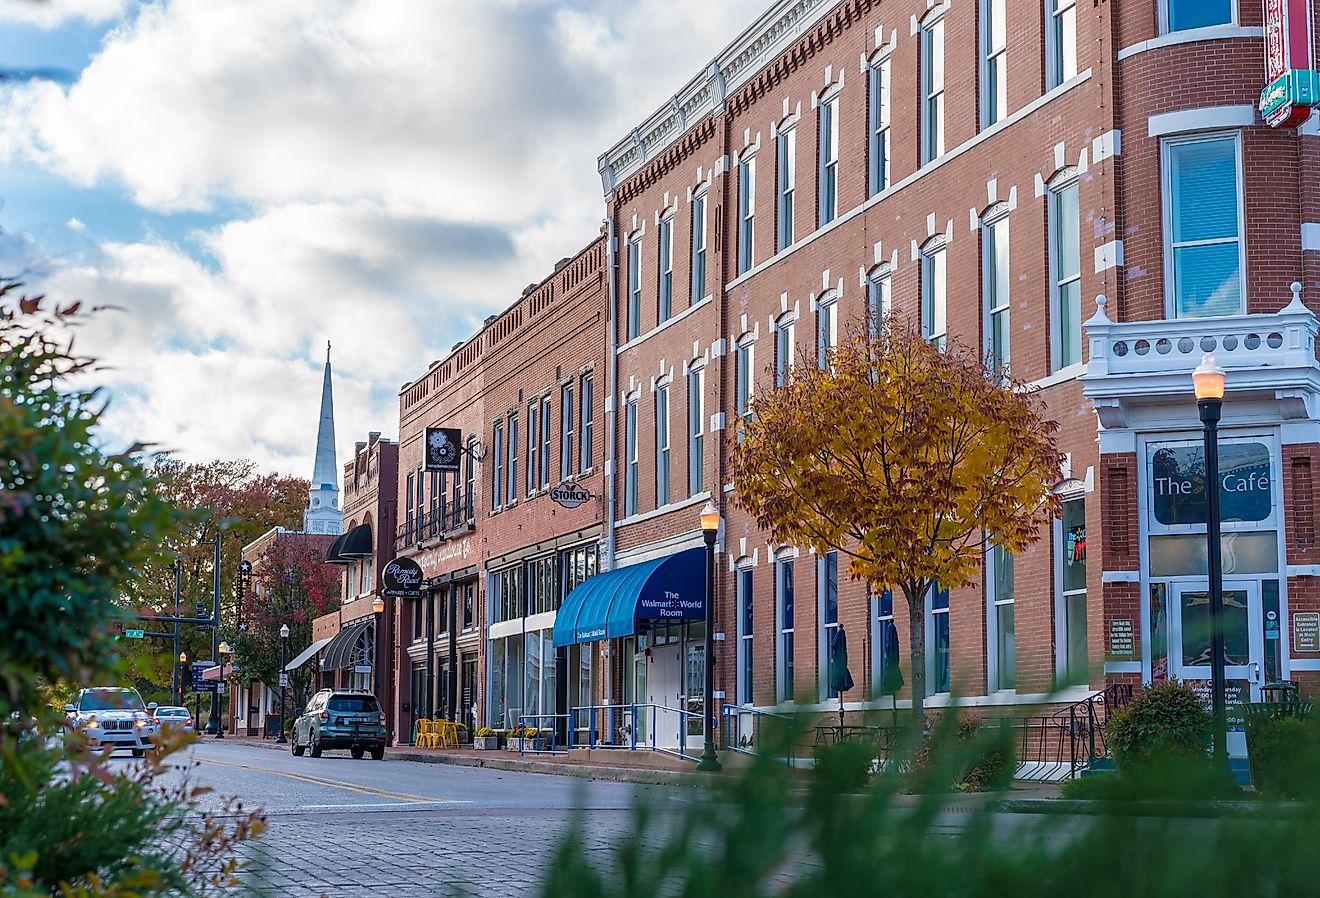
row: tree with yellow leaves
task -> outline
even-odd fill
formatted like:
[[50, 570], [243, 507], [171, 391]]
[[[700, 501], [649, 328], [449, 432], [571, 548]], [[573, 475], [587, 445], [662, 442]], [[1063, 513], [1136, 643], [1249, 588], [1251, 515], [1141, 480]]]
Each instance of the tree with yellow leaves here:
[[1062, 458], [1056, 444], [1057, 423], [1044, 417], [1042, 405], [1023, 384], [1013, 382], [976, 352], [954, 341], [942, 352], [909, 326], [892, 318], [875, 328], [859, 327], [828, 356], [828, 365], [797, 364], [783, 386], [759, 393], [731, 453], [736, 502], [779, 542], [811, 547], [819, 553], [836, 550], [850, 560], [849, 576], [866, 582], [873, 593], [898, 587], [905, 596], [909, 613], [913, 712], [920, 721], [925, 697], [924, 620], [927, 598], [935, 584], [943, 588], [968, 586], [979, 578], [985, 549], [992, 542], [1014, 553], [1034, 542], [1059, 509], [1051, 490], [1060, 478]]

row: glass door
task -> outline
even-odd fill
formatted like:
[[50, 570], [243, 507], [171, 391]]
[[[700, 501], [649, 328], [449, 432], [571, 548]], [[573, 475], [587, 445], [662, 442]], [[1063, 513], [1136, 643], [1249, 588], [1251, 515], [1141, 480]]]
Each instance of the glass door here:
[[[1225, 686], [1228, 721], [1228, 749], [1231, 756], [1246, 756], [1242, 703], [1259, 701], [1264, 657], [1260, 586], [1258, 581], [1225, 580], [1223, 591], [1223, 620], [1225, 639]], [[1209, 596], [1207, 585], [1203, 581], [1175, 585], [1171, 633], [1178, 678], [1202, 694], [1210, 706], [1211, 654]]]

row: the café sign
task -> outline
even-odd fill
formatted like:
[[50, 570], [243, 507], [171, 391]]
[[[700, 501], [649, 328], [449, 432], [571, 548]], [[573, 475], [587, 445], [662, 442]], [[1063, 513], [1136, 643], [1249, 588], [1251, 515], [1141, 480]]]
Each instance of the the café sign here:
[[[1207, 520], [1204, 451], [1200, 445], [1155, 447], [1150, 462], [1150, 488], [1153, 517], [1161, 525], [1188, 525], [1205, 524]], [[1219, 489], [1222, 522], [1257, 522], [1271, 517], [1273, 503], [1273, 475], [1269, 446], [1260, 442], [1222, 443], [1219, 449]]]
[[1296, 127], [1310, 116], [1313, 108], [1320, 103], [1320, 74], [1314, 70], [1310, 0], [1264, 0], [1264, 39], [1266, 84], [1260, 96], [1259, 109], [1262, 119], [1272, 127]]

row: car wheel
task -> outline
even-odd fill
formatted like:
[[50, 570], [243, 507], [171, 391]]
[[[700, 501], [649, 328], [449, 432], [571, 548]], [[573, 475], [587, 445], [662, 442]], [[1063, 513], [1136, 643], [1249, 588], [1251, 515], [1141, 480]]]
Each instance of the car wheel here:
[[310, 749], [310, 753], [313, 758], [318, 758], [322, 757], [322, 748], [318, 737], [314, 735], [311, 742]]
[[378, 761], [384, 759], [384, 750], [383, 746], [378, 748], [373, 748], [371, 751], [371, 755], [373, 759]]
[[351, 747], [351, 755], [355, 760], [363, 758], [364, 754], [364, 749], [360, 747]]
[[293, 756], [299, 757], [303, 756], [307, 748], [298, 743], [296, 728], [292, 733], [291, 746], [291, 752]]

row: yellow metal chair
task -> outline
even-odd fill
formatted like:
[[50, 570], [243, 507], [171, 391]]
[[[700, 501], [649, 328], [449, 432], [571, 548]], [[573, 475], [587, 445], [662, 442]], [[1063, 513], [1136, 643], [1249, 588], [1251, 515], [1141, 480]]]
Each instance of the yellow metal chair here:
[[417, 732], [414, 744], [420, 748], [439, 748], [440, 736], [436, 721], [430, 719], [422, 718], [416, 722]]
[[439, 746], [444, 748], [457, 747], [459, 743], [458, 728], [458, 723], [451, 721], [438, 721], [438, 738]]

